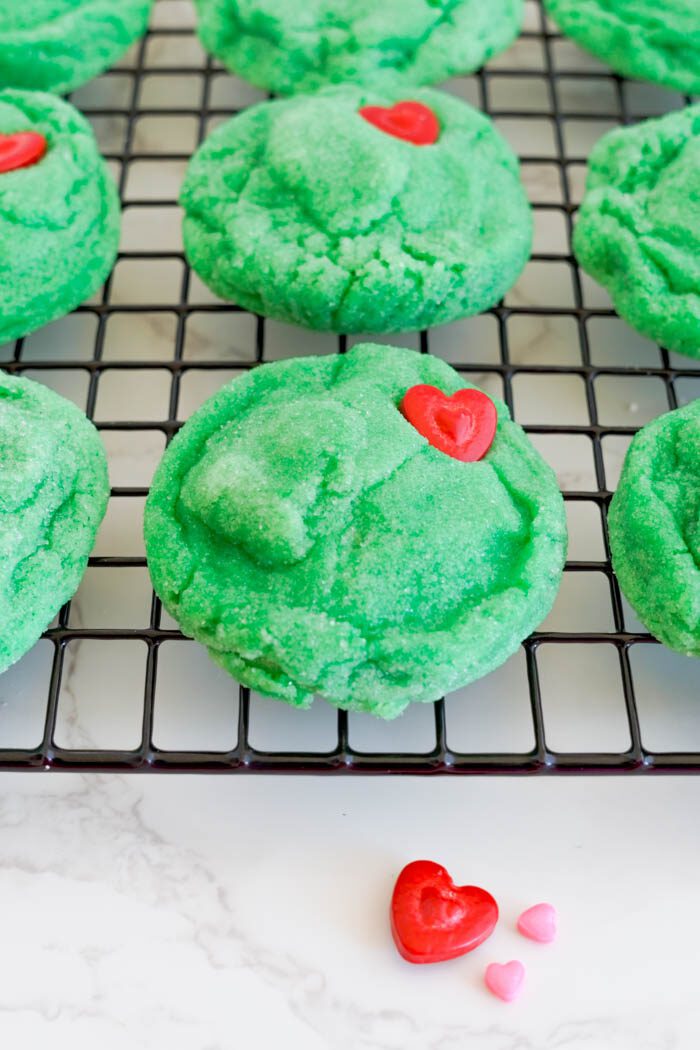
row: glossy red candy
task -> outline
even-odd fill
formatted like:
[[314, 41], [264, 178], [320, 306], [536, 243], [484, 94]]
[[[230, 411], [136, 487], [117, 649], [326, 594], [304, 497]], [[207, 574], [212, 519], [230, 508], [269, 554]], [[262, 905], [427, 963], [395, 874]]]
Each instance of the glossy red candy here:
[[44, 136], [39, 133], [31, 131], [25, 131], [12, 134], [0, 134], [0, 174], [9, 172], [32, 165], [41, 159], [47, 150], [47, 142]]
[[448, 455], [464, 462], [475, 462], [485, 456], [493, 441], [497, 426], [497, 410], [492, 400], [484, 392], [474, 389], [462, 389], [450, 397], [435, 387], [422, 384], [410, 388], [405, 394], [400, 407], [404, 416], [433, 446]]
[[418, 146], [432, 145], [437, 142], [440, 134], [440, 124], [435, 114], [430, 108], [419, 102], [407, 100], [396, 103], [393, 107], [371, 106], [362, 107], [359, 112], [364, 119], [385, 133]]
[[474, 949], [490, 936], [498, 920], [498, 906], [493, 897], [485, 890], [471, 886], [456, 887], [447, 871], [440, 865], [431, 861], [421, 860], [408, 864], [398, 876], [391, 902], [391, 924], [394, 941], [402, 957], [411, 963], [433, 963], [457, 957]]

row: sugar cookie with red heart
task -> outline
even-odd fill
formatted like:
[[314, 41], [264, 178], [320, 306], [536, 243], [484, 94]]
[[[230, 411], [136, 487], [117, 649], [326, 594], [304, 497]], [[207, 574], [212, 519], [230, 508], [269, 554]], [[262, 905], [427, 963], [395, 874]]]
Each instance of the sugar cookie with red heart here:
[[[444, 92], [416, 88], [412, 99], [399, 84], [389, 89], [343, 83], [308, 94], [298, 93], [233, 117], [214, 131], [192, 156], [181, 192], [186, 256], [199, 277], [220, 297], [281, 322], [342, 333], [419, 331], [494, 307], [518, 278], [529, 256], [532, 242], [532, 214], [513, 153], [486, 116]], [[245, 178], [238, 177], [241, 156], [247, 157]]]
[[[245, 685], [298, 707], [308, 707], [315, 694], [343, 709], [394, 718], [412, 703], [433, 701], [490, 672], [510, 657], [550, 611], [559, 581], [566, 550], [564, 506], [555, 477], [503, 404], [483, 403], [500, 417], [497, 436], [481, 463], [463, 462], [431, 446], [399, 411], [406, 391], [422, 385], [453, 395], [465, 385], [459, 374], [438, 358], [395, 347], [359, 343], [342, 356], [319, 355], [270, 363], [236, 379], [206, 403], [167, 453], [149, 496], [146, 531], [149, 567], [156, 590], [186, 633], [207, 646], [216, 661]], [[484, 436], [460, 418], [439, 418], [436, 430], [460, 455], [484, 453], [467, 445]], [[178, 551], [178, 573], [196, 563], [199, 575], [191, 598], [172, 586], [173, 551]], [[172, 547], [163, 540], [166, 521], [174, 536]]]

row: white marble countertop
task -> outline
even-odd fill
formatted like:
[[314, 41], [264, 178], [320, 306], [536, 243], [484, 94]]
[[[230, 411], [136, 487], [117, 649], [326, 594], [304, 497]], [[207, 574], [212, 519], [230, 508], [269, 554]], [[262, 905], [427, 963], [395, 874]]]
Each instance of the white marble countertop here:
[[[419, 779], [28, 775], [0, 775], [0, 907], [1, 911], [0, 1044], [30, 1050], [44, 1043], [73, 1050], [130, 1048], [206, 1050], [283, 1045], [293, 1050], [695, 1050], [700, 1026], [697, 976], [700, 936], [698, 896], [700, 778]], [[493, 937], [471, 955], [435, 966], [412, 966], [399, 958], [388, 931], [387, 910], [394, 877], [405, 862], [422, 856], [442, 861], [459, 881], [485, 885], [499, 900], [502, 918]], [[526, 941], [514, 931], [515, 919], [524, 906], [548, 899], [560, 910], [560, 937], [549, 947]], [[486, 963], [519, 957], [527, 968], [526, 988], [518, 1002], [506, 1006], [483, 990]]]

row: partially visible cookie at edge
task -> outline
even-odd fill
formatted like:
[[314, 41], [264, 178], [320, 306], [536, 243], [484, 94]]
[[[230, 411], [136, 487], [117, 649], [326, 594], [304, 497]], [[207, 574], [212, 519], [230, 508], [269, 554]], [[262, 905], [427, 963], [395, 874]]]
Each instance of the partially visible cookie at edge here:
[[432, 0], [304, 0], [195, 0], [198, 16], [198, 31], [205, 48], [218, 57], [228, 68], [259, 87], [284, 95], [313, 90], [330, 83], [355, 82], [434, 84], [454, 75], [471, 73], [511, 44], [521, 29], [524, 8], [522, 0]]
[[37, 640], [64, 603], [72, 597], [81, 581], [109, 496], [106, 454], [98, 433], [82, 412], [73, 404], [41, 384], [0, 371], [0, 625], [0, 673], [21, 657]]
[[153, 0], [29, 0], [0, 0], [0, 88], [10, 87], [66, 94], [111, 67], [135, 40], [145, 33]]
[[8, 90], [0, 91], [0, 345], [25, 335], [73, 310], [99, 288], [113, 268], [119, 244], [121, 213], [117, 189], [98, 147], [90, 124], [72, 105], [48, 93]]
[[687, 655], [700, 657], [700, 398], [654, 420], [639, 431], [628, 450], [619, 484], [610, 508], [609, 527], [613, 565], [623, 592], [648, 630], [669, 647]]
[[668, 349], [700, 358], [700, 103], [638, 125], [609, 132], [596, 145], [590, 157], [586, 189], [575, 229], [573, 243], [575, 255], [582, 268], [608, 289], [617, 312], [636, 329]]
[[622, 75], [654, 82], [687, 94], [700, 94], [700, 14], [696, 0], [600, 0], [544, 0], [547, 11], [566, 35]]

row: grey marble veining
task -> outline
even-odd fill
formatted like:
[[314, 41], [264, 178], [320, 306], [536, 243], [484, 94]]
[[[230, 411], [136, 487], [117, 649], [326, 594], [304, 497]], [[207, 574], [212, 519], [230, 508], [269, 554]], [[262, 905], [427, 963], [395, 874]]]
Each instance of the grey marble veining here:
[[[23, 1050], [47, 1041], [60, 1048], [228, 1049], [237, 1044], [330, 1050], [694, 1050], [700, 1016], [695, 989], [700, 920], [695, 906], [698, 847], [694, 827], [700, 796], [700, 782], [683, 778], [658, 781], [565, 780], [391, 781], [192, 777], [4, 776], [0, 776], [0, 893], [5, 966], [0, 984], [0, 1037]], [[500, 903], [502, 920], [493, 936], [476, 952], [450, 963], [420, 968], [401, 961], [391, 942], [386, 913], [394, 877], [403, 864], [419, 855], [439, 858], [460, 879], [488, 887]], [[543, 898], [560, 910], [560, 938], [550, 947], [527, 942], [513, 928], [520, 909]], [[487, 962], [521, 958], [528, 972], [521, 1000], [508, 1006], [492, 998], [481, 984]]]

